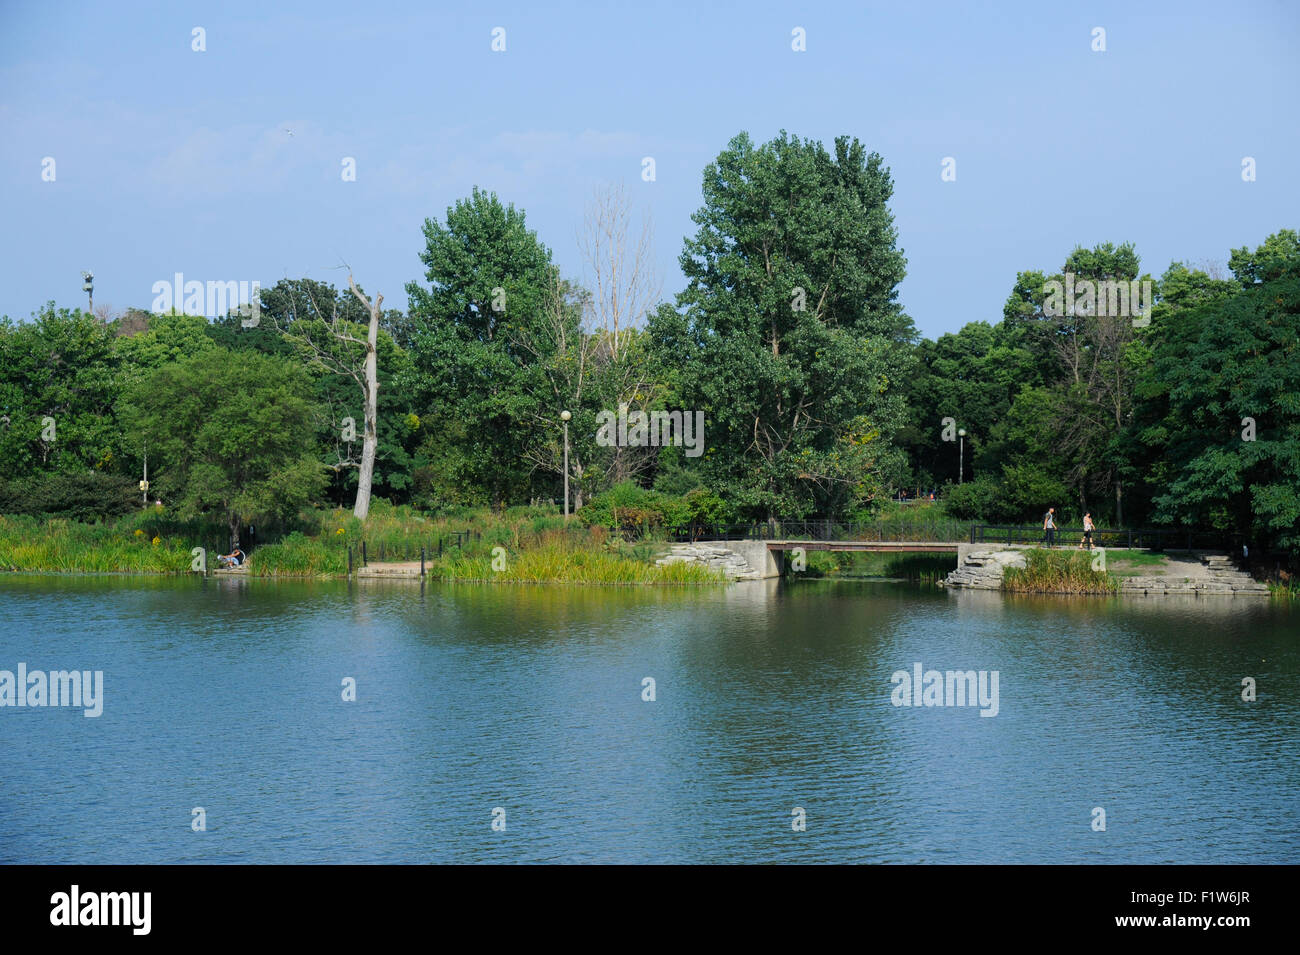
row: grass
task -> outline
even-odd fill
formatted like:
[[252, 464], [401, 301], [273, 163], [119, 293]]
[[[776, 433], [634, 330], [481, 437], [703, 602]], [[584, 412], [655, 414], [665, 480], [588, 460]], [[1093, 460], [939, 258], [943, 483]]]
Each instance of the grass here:
[[[660, 567], [653, 563], [660, 549], [651, 543], [626, 543], [602, 528], [589, 528], [565, 519], [552, 508], [513, 508], [500, 513], [483, 510], [433, 517], [377, 501], [365, 526], [343, 509], [303, 512], [296, 528], [273, 541], [252, 546], [246, 573], [261, 577], [322, 577], [346, 575], [350, 545], [355, 567], [360, 565], [363, 540], [371, 562], [418, 560], [423, 547], [429, 576], [448, 580], [696, 585], [722, 583], [723, 577], [702, 567], [676, 564]], [[228, 531], [219, 524], [179, 521], [153, 509], [112, 522], [88, 524], [69, 520], [0, 516], [0, 570], [34, 572], [180, 574], [192, 572], [192, 547], [206, 548], [208, 569], [216, 569], [216, 555], [224, 550]], [[495, 547], [505, 549], [505, 570], [492, 570]]]
[[513, 552], [508, 549], [498, 556], [449, 556], [434, 562], [426, 569], [430, 577], [448, 580], [482, 580], [531, 583], [550, 582], [596, 584], [666, 584], [687, 585], [724, 583], [724, 578], [716, 572], [700, 566], [677, 563], [661, 566], [633, 559], [612, 551], [551, 543], [538, 548]]
[[1165, 567], [1168, 563], [1167, 555], [1144, 550], [1109, 549], [1105, 551], [1107, 571], [1115, 576], [1122, 577], [1143, 576], [1145, 571]]
[[328, 543], [320, 538], [310, 538], [300, 532], [294, 532], [279, 542], [260, 546], [256, 549], [249, 563], [249, 574], [256, 576], [285, 576], [308, 577], [335, 575], [345, 575], [347, 571], [347, 555], [346, 548], [336, 543]]
[[1107, 594], [1118, 592], [1119, 581], [1107, 572], [1092, 569], [1092, 555], [1086, 552], [1033, 549], [1025, 551], [1026, 568], [1007, 568], [1003, 578], [1003, 589], [1010, 592], [1029, 593]]
[[117, 525], [88, 524], [62, 519], [0, 516], [0, 570], [62, 572], [179, 574], [190, 570], [193, 538], [148, 533], [125, 519]]

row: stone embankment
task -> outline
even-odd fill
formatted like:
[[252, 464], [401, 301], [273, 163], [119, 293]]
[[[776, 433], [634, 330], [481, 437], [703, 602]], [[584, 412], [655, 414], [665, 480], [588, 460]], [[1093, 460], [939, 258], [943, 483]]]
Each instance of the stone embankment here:
[[1120, 594], [1186, 594], [1209, 595], [1254, 595], [1269, 596], [1268, 585], [1253, 579], [1248, 573], [1238, 570], [1227, 555], [1204, 555], [1199, 558], [1200, 568], [1192, 567], [1200, 573], [1189, 573], [1179, 576], [1177, 572], [1159, 576], [1140, 576], [1121, 578]]
[[[1169, 557], [1158, 573], [1139, 576], [1117, 575], [1120, 594], [1156, 595], [1160, 594], [1268, 596], [1269, 588], [1235, 566], [1227, 555], [1218, 554], [1189, 555], [1185, 557]], [[972, 590], [1000, 590], [1008, 567], [1025, 567], [1024, 548], [963, 548], [959, 551], [959, 565], [942, 583], [947, 587]]]
[[958, 568], [950, 573], [941, 585], [954, 588], [978, 590], [1001, 590], [1005, 571], [1009, 567], [1025, 568], [1026, 564], [1025, 552], [1018, 550], [972, 550], [960, 556]]
[[763, 575], [753, 568], [745, 557], [735, 550], [714, 542], [673, 544], [668, 554], [655, 562], [661, 566], [676, 563], [694, 564], [723, 572], [730, 580], [754, 580], [761, 579]]

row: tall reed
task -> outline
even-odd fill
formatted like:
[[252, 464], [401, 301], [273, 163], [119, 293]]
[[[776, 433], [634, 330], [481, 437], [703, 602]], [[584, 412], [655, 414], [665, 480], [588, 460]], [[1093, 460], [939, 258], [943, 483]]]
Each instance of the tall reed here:
[[1007, 568], [1003, 578], [1003, 589], [1010, 592], [1031, 593], [1056, 593], [1101, 594], [1118, 592], [1120, 582], [1107, 572], [1092, 569], [1092, 554], [1076, 551], [1055, 551], [1040, 549], [1025, 550], [1026, 564], [1024, 568]]

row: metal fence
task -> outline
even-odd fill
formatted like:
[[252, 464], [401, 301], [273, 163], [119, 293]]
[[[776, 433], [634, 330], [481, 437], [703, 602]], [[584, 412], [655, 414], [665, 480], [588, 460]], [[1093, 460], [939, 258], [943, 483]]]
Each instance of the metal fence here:
[[967, 536], [968, 527], [965, 523], [941, 520], [923, 521], [885, 521], [869, 523], [848, 523], [826, 520], [814, 521], [779, 521], [743, 524], [690, 524], [669, 528], [666, 533], [669, 540], [679, 542], [702, 540], [806, 540], [829, 541], [939, 541], [948, 542], [962, 540]]
[[385, 541], [368, 541], [363, 539], [355, 545], [348, 544], [348, 565], [350, 573], [355, 567], [365, 567], [370, 561], [387, 562], [407, 562], [433, 560], [441, 557], [453, 548], [463, 549], [471, 543], [482, 541], [482, 535], [480, 531], [467, 530], [447, 533], [429, 541], [407, 540], [396, 543]]
[[[951, 542], [967, 540], [972, 544], [1040, 544], [1046, 540], [1042, 526], [969, 524], [953, 521], [886, 521], [870, 523], [849, 523], [821, 520], [817, 521], [781, 521], [741, 524], [688, 524], [667, 529], [667, 540], [678, 542], [705, 540], [774, 540]], [[1243, 535], [1211, 531], [1163, 528], [1095, 528], [1092, 537], [1095, 546], [1149, 549], [1153, 551], [1176, 550], [1241, 550]], [[1078, 545], [1084, 534], [1083, 527], [1056, 527], [1054, 543]], [[632, 527], [621, 529], [628, 534], [643, 533], [645, 528]]]
[[[1210, 531], [1196, 531], [1188, 529], [1136, 528], [1095, 528], [1091, 536], [1095, 546], [1149, 549], [1153, 551], [1176, 550], [1239, 550], [1244, 541], [1242, 535]], [[973, 524], [970, 528], [969, 544], [1040, 544], [1046, 541], [1046, 533], [1041, 526]], [[1055, 532], [1055, 543], [1077, 545], [1085, 533], [1081, 527], [1056, 527]]]

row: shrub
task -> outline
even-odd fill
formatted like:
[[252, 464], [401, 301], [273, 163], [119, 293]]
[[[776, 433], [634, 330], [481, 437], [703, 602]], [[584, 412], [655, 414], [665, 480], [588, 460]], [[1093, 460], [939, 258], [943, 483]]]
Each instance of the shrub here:
[[53, 515], [84, 521], [118, 517], [141, 509], [138, 487], [132, 479], [97, 471], [79, 471], [36, 475], [23, 480], [0, 483], [0, 512], [12, 514]]
[[973, 480], [959, 485], [946, 485], [943, 492], [944, 507], [948, 514], [957, 519], [981, 521], [996, 521], [1005, 513], [1001, 500], [1002, 490], [999, 483], [987, 477], [978, 477]]

